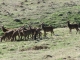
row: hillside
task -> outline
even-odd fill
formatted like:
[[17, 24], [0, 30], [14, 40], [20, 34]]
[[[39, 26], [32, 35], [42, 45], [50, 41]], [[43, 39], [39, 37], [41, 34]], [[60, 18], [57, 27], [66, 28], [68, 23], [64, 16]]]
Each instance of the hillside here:
[[[14, 29], [12, 28], [16, 29], [15, 32], [17, 31], [18, 32], [16, 28], [21, 26], [25, 25], [26, 28], [29, 24], [30, 25], [33, 27], [38, 26], [42, 23], [45, 23], [47, 25], [52, 25], [54, 28], [54, 33], [52, 37], [51, 35], [48, 31], [47, 36], [48, 37], [44, 37], [43, 32], [43, 30], [42, 29], [40, 33], [42, 34], [41, 38], [36, 37], [38, 38], [35, 40], [31, 38], [33, 37], [28, 38], [28, 35], [31, 35], [31, 31], [27, 36], [25, 41], [24, 42], [24, 35], [23, 38], [23, 39], [19, 40], [17, 39], [20, 37], [16, 36], [17, 40], [18, 41], [11, 41], [7, 39], [11, 36], [10, 34], [8, 38], [6, 36], [6, 41], [2, 40], [2, 42], [0, 42], [0, 60], [80, 60], [80, 31], [76, 35], [76, 29], [72, 30], [72, 33], [69, 33], [69, 30], [67, 26], [66, 28], [67, 24], [67, 21], [70, 21], [70, 23], [75, 23], [79, 24], [80, 27], [80, 0], [0, 0], [0, 29], [3, 24], [4, 26], [5, 27], [9, 29]], [[0, 39], [1, 41], [1, 36], [3, 36], [3, 39], [5, 35], [3, 33], [1, 29], [0, 30]], [[24, 34], [20, 34], [22, 35]]]
[[[73, 30], [71, 35], [69, 32], [69, 29], [67, 28], [56, 28], [58, 29], [54, 29], [55, 34], [52, 36], [51, 37], [50, 33], [48, 33], [46, 38], [44, 37], [43, 36], [41, 41], [41, 39], [35, 40], [30, 39], [27, 41], [18, 41], [10, 42], [9, 39], [6, 43], [3, 39], [3, 42], [0, 42], [0, 60], [80, 60], [80, 36], [79, 32], [78, 34], [76, 34], [76, 30]], [[42, 47], [44, 48], [41, 48]]]
[[[36, 24], [40, 24], [38, 23], [44, 22], [44, 23], [53, 25], [55, 27], [62, 27], [67, 25], [65, 24], [67, 20], [71, 20], [72, 23], [73, 21], [79, 23], [80, 23], [80, 15], [79, 17], [80, 13], [80, 1], [78, 0], [66, 0], [68, 1], [64, 0], [16, 0], [18, 1], [14, 0], [13, 1], [11, 0], [5, 0], [7, 1], [3, 0], [0, 0], [0, 25], [5, 25], [5, 26], [13, 28], [14, 27], [18, 27], [24, 25], [31, 24], [35, 25]], [[17, 21], [14, 19], [17, 19], [21, 21]]]

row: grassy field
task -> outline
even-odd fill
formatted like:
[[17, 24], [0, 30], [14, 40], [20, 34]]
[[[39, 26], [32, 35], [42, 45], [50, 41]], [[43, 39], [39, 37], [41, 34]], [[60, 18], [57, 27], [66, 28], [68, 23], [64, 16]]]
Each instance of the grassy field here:
[[[76, 34], [76, 30], [73, 30], [72, 33], [69, 33], [69, 29], [67, 28], [62, 28], [67, 26], [67, 23], [65, 23], [69, 20], [72, 23], [78, 23], [80, 27], [80, 0], [66, 0], [68, 1], [64, 0], [0, 0], [0, 29], [3, 24], [4, 26], [5, 27], [11, 29], [19, 27], [25, 25], [27, 27], [28, 24], [33, 26], [37, 26], [42, 23], [44, 22], [46, 24], [51, 25], [56, 28], [54, 30], [55, 34], [52, 36], [50, 36], [50, 33], [48, 33], [46, 38], [44, 37], [42, 37], [42, 39], [35, 40], [31, 40], [31, 39], [28, 41], [22, 41], [8, 42], [10, 41], [4, 42], [6, 41], [0, 42], [0, 60], [80, 60], [80, 34]], [[1, 37], [3, 33], [1, 29], [0, 30], [0, 35]]]
[[[21, 1], [23, 0], [19, 0], [15, 1], [17, 0], [11, 1], [13, 0], [9, 0], [3, 1], [5, 0], [0, 0], [0, 9], [1, 7], [0, 12], [0, 25], [4, 25], [9, 28], [11, 28], [18, 27], [23, 25], [32, 24], [33, 27], [36, 23], [37, 26], [38, 24], [43, 22], [47, 24], [52, 25], [55, 27], [62, 27], [66, 26], [65, 22], [69, 20], [72, 22], [70, 23], [75, 22], [79, 24], [80, 22], [80, 1], [78, 0], [66, 0], [68, 1], [64, 0], [25, 0]], [[16, 22], [15, 19], [19, 19], [21, 21]]]
[[[4, 41], [0, 43], [0, 60], [6, 60], [4, 59], [9, 60], [79, 60], [80, 58], [80, 36], [79, 32], [78, 34], [76, 34], [76, 30], [72, 30], [72, 33], [69, 33], [69, 29], [67, 28], [56, 28], [58, 29], [54, 29], [55, 34], [52, 36], [50, 36], [50, 33], [48, 33], [46, 38], [42, 37], [42, 38], [40, 41], [39, 39], [37, 40], [20, 41], [16, 42], [18, 41], [12, 42], [4, 42]], [[41, 46], [44, 48], [42, 48], [38, 47]], [[36, 45], [37, 47], [35, 47]]]

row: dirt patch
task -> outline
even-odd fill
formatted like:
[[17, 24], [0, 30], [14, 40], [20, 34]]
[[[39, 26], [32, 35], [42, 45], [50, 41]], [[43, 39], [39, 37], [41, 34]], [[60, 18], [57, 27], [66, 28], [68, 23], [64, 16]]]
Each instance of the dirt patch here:
[[35, 46], [31, 48], [28, 49], [35, 50], [45, 49], [49, 49], [49, 47], [48, 46]]
[[63, 58], [63, 60], [76, 60], [70, 56]]
[[44, 59], [51, 58], [53, 57], [50, 55], [46, 55], [43, 57]]
[[35, 46], [25, 49], [21, 49], [20, 51], [32, 50], [38, 50], [45, 49], [49, 49], [49, 47], [47, 46]]

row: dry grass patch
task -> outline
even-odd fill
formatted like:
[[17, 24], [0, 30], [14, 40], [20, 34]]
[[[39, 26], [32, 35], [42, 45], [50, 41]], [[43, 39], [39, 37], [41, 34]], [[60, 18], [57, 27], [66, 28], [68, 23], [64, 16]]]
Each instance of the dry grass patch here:
[[35, 46], [31, 47], [19, 50], [22, 51], [33, 50], [38, 50], [45, 49], [49, 49], [51, 47], [45, 46]]

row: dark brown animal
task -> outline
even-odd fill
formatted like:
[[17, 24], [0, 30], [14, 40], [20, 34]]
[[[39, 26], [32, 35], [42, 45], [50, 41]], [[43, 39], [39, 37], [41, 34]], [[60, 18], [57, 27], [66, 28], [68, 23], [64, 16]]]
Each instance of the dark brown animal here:
[[44, 36], [46, 37], [46, 32], [51, 32], [51, 37], [54, 32], [53, 30], [53, 26], [44, 26], [46, 25], [42, 23], [41, 26], [42, 24], [42, 28], [44, 32]]
[[78, 24], [71, 24], [69, 23], [71, 22], [67, 21], [69, 29], [70, 29], [70, 33], [72, 29], [76, 29], [77, 33], [76, 31], [76, 35], [79, 30], [79, 28]]
[[34, 34], [36, 30], [36, 28], [31, 28], [33, 27], [29, 26], [31, 32], [32, 38], [33, 39], [34, 38]]
[[22, 28], [18, 30], [19, 32], [20, 40], [21, 38], [21, 41], [23, 36], [25, 41], [27, 36], [28, 40], [31, 33], [30, 29], [28, 28], [24, 28], [26, 29]]
[[14, 31], [12, 30], [8, 30], [10, 31], [5, 32], [3, 36], [1, 38], [1, 43], [2, 41], [2, 40], [9, 39], [10, 40]]
[[26, 41], [26, 36], [28, 40], [31, 33], [32, 34], [30, 29], [26, 29], [28, 30], [23, 30], [23, 34]]
[[23, 33], [22, 30], [28, 30], [23, 26], [20, 27], [15, 29], [14, 30], [14, 31], [12, 35], [12, 40], [17, 40], [16, 38], [18, 35], [18, 39], [21, 40], [22, 40]]
[[2, 30], [4, 33], [2, 37], [1, 38], [1, 42], [4, 38], [4, 40], [7, 39], [12, 40], [10, 41], [15, 40], [16, 40], [16, 36], [18, 35], [18, 29], [22, 28], [21, 27], [19, 28], [11, 29], [7, 29], [3, 26], [2, 25]]
[[1, 28], [3, 32], [5, 32], [9, 30], [7, 29], [6, 29], [3, 25]]
[[11, 37], [12, 41], [16, 41], [17, 40], [16, 37], [18, 36], [19, 39], [20, 37], [19, 36], [19, 32], [17, 28], [16, 31], [15, 29], [12, 35], [12, 39]]
[[42, 35], [41, 30], [43, 29], [37, 28], [34, 34], [34, 38], [36, 41], [36, 38], [40, 38]]

